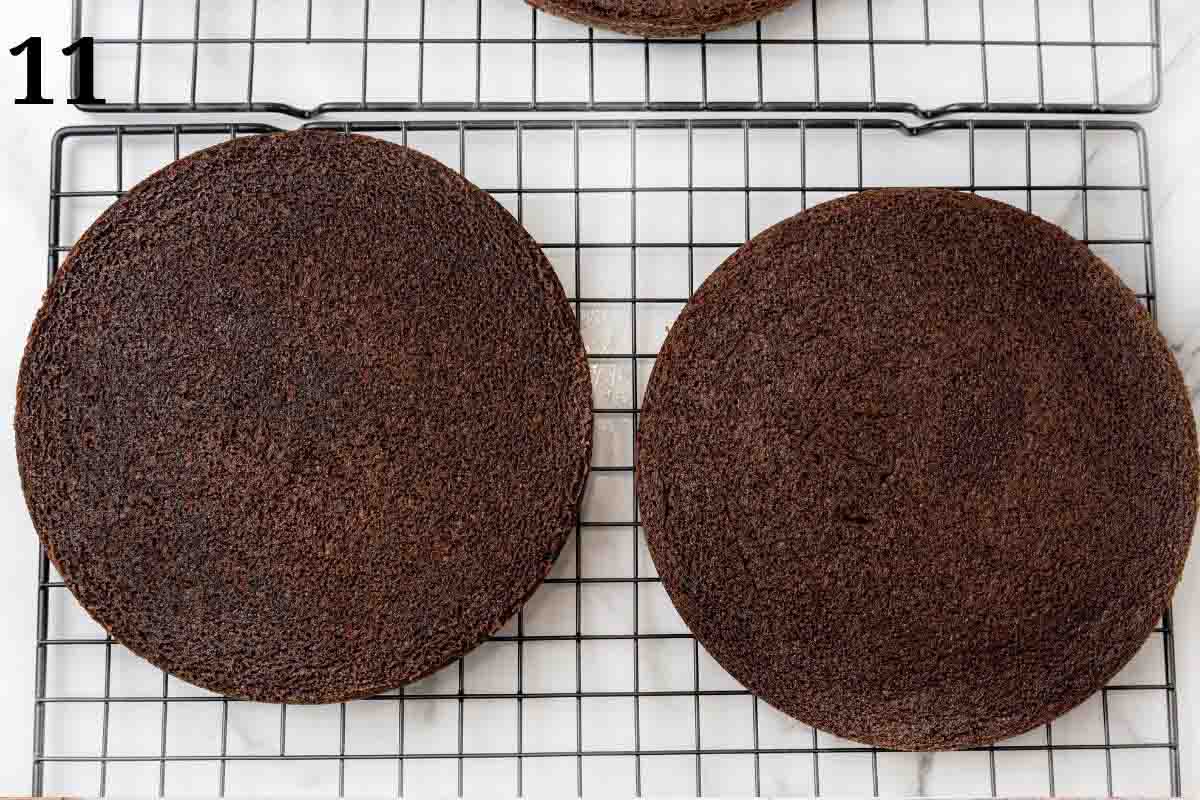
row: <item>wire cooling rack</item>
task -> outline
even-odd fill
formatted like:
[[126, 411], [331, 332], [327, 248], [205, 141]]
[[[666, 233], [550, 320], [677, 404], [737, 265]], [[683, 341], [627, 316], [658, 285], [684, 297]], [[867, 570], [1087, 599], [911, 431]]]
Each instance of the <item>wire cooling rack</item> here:
[[[127, 652], [80, 610], [43, 553], [38, 581], [33, 780], [34, 793], [377, 796], [884, 795], [1179, 795], [1180, 777], [1172, 623], [1168, 613], [1138, 656], [1107, 688], [1050, 725], [988, 748], [932, 755], [881, 751], [827, 735], [785, 717], [746, 693], [691, 638], [663, 591], [641, 537], [634, 493], [633, 442], [641, 393], [668, 325], [705, 276], [749, 236], [795, 211], [868, 186], [933, 185], [978, 192], [1031, 210], [1060, 223], [1108, 260], [1153, 312], [1155, 297], [1149, 176], [1143, 132], [1129, 122], [940, 121], [916, 129], [889, 120], [589, 121], [322, 123], [314, 126], [369, 133], [422, 149], [490, 191], [544, 244], [577, 314], [589, 353], [595, 408], [594, 464], [577, 532], [547, 581], [516, 619], [476, 651], [428, 680], [372, 699], [325, 707], [271, 706], [224, 699], [175, 680]], [[270, 132], [270, 126], [229, 124], [81, 127], [62, 130], [53, 140], [48, 273], [92, 220], [124, 190], [174, 158], [228, 138]]]
[[879, 111], [934, 117], [954, 112], [1136, 113], [1150, 110], [1158, 104], [1162, 71], [1159, 0], [802, 0], [760, 22], [692, 39], [639, 39], [585, 27], [534, 11], [519, 0], [160, 0], [73, 0], [72, 38], [94, 36], [98, 94], [108, 104], [83, 106], [89, 111], [223, 112], [270, 111], [305, 117], [339, 111], [698, 110]]

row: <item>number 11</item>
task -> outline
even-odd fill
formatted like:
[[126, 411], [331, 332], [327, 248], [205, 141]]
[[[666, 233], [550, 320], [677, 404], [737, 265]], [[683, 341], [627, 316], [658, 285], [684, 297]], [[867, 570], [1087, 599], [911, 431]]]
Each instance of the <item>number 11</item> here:
[[[76, 78], [77, 96], [67, 101], [72, 104], [98, 105], [107, 102], [102, 98], [96, 98], [94, 88], [94, 39], [90, 37], [83, 37], [62, 50], [63, 55], [70, 57], [77, 54], [76, 63]], [[16, 104], [42, 105], [54, 103], [52, 99], [42, 97], [42, 42], [41, 37], [34, 36], [28, 38], [9, 50], [12, 56], [26, 55], [26, 95], [15, 100]]]

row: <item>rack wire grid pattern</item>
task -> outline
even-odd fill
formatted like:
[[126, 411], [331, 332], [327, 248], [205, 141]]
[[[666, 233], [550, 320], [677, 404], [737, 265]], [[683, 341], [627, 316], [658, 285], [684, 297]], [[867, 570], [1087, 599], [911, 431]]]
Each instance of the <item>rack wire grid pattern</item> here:
[[[805, 207], [870, 186], [940, 185], [1003, 199], [1058, 221], [1108, 259], [1153, 313], [1155, 299], [1149, 178], [1143, 130], [1130, 122], [943, 120], [915, 128], [891, 120], [590, 120], [585, 121], [316, 123], [311, 126], [367, 133], [422, 149], [488, 190], [541, 241], [566, 289], [588, 347], [595, 406], [594, 464], [576, 533], [549, 578], [518, 616], [482, 647], [428, 680], [372, 699], [321, 707], [263, 705], [221, 698], [178, 681], [128, 653], [79, 608], [43, 553], [38, 584], [33, 780], [34, 793], [262, 795], [269, 792], [430, 796], [644, 795], [1179, 795], [1180, 777], [1172, 623], [1168, 612], [1137, 658], [1105, 689], [1054, 723], [992, 747], [930, 756], [877, 750], [830, 736], [786, 717], [747, 693], [689, 636], [659, 581], [641, 535], [634, 491], [634, 442], [640, 397], [666, 329], [704, 277], [751, 234]], [[184, 154], [231, 137], [272, 132], [260, 124], [85, 126], [63, 130], [53, 140], [48, 275], [98, 213], [143, 176]]]
[[330, 112], [588, 110], [878, 111], [934, 117], [954, 112], [1065, 113], [1134, 113], [1152, 110], [1159, 102], [1162, 68], [1160, 0], [803, 0], [757, 23], [700, 37], [644, 39], [588, 28], [535, 11], [518, 0], [403, 0], [190, 0], [73, 0], [72, 38], [94, 36], [98, 94], [108, 104], [83, 106], [88, 111], [218, 112], [271, 111], [309, 118]]

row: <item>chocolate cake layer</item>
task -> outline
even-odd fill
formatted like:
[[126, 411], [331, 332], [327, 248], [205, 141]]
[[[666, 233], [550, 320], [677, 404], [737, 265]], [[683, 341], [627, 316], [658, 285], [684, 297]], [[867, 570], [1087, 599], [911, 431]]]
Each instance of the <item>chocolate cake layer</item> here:
[[180, 160], [141, 183], [103, 215], [80, 240], [53, 281], [34, 324], [20, 373], [16, 417], [18, 460], [31, 517], [57, 568], [82, 605], [126, 647], [185, 680], [227, 695], [265, 701], [334, 702], [393, 688], [427, 675], [479, 644], [514, 614], [547, 573], [574, 526], [591, 448], [591, 388], [581, 336], [560, 284], [540, 249], [507, 211], [459, 175], [414, 150], [379, 140], [329, 131], [241, 138]]
[[1108, 266], [1059, 228], [1012, 207], [967, 194], [938, 190], [869, 191], [821, 205], [766, 230], [728, 259], [697, 292], [665, 339], [646, 393], [639, 432], [639, 502], [653, 558], [676, 608], [707, 650], [750, 690], [791, 716], [842, 737], [890, 748], [931, 750], [984, 745], [1027, 731], [1065, 712], [1099, 689], [1139, 650], [1166, 607], [1183, 566], [1197, 511], [1198, 460], [1195, 425], [1182, 376], [1149, 315]]
[[684, 37], [731, 27], [754, 21], [791, 4], [794, 0], [526, 0], [530, 5], [548, 13], [587, 25], [646, 37]]

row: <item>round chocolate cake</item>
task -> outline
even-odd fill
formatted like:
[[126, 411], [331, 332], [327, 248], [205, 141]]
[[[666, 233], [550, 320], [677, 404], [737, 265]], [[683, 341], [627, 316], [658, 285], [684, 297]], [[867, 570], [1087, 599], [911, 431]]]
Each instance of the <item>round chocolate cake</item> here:
[[675, 605], [704, 647], [751, 691], [793, 717], [845, 738], [898, 749], [947, 749], [986, 744], [1022, 733], [1067, 711], [1104, 685], [1139, 649], [1167, 606], [1187, 553], [1197, 509], [1198, 465], [1195, 427], [1183, 378], [1150, 317], [1109, 267], [1057, 227], [1000, 202], [943, 190], [868, 191], [816, 207], [764, 231], [725, 262], [689, 302], [663, 345], [646, 393], [639, 435], [639, 501], [653, 558]]
[[684, 37], [736, 26], [759, 19], [796, 1], [794, 0], [528, 0], [533, 7], [578, 23], [640, 36], [653, 37]]
[[176, 162], [143, 182], [103, 215], [81, 239], [50, 286], [30, 335], [19, 378], [16, 423], [19, 469], [35, 526], [63, 578], [84, 607], [124, 645], [170, 673], [219, 693], [263, 701], [334, 702], [401, 686], [450, 663], [500, 628], [545, 577], [574, 525], [591, 449], [591, 389], [582, 340], [560, 284], [542, 252], [506, 210], [456, 173], [414, 150], [371, 138], [327, 131], [241, 138]]

